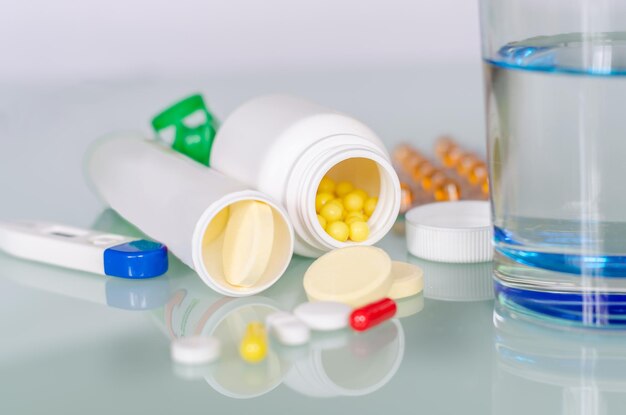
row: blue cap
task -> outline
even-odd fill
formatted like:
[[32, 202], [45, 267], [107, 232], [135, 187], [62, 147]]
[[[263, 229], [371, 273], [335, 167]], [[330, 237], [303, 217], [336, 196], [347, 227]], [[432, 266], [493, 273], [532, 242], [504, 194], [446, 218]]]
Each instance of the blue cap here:
[[104, 272], [106, 275], [119, 277], [136, 279], [156, 277], [165, 273], [168, 268], [168, 260], [167, 249], [165, 245], [155, 242], [144, 240], [137, 240], [108, 248], [104, 252]]

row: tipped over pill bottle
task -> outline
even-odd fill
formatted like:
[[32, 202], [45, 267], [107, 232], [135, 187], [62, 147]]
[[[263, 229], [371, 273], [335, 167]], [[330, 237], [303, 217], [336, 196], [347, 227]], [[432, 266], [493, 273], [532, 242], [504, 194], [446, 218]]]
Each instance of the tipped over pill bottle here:
[[95, 191], [107, 204], [144, 233], [166, 244], [173, 254], [196, 271], [205, 284], [221, 294], [236, 297], [249, 296], [267, 289], [282, 276], [291, 259], [294, 239], [290, 222], [282, 206], [263, 193], [250, 189], [246, 186], [173, 150], [146, 138], [139, 133], [121, 132], [105, 137], [93, 144], [86, 158], [87, 174]]
[[[371, 245], [380, 240], [392, 227], [400, 208], [400, 184], [384, 145], [375, 133], [361, 122], [341, 113], [295, 97], [272, 95], [253, 99], [240, 106], [225, 120], [214, 141], [211, 153], [210, 165], [223, 173], [273, 197], [285, 206], [295, 231], [295, 252], [303, 256], [316, 257], [330, 250], [357, 244]], [[320, 220], [316, 208], [316, 197], [323, 177], [328, 177], [336, 183], [346, 182], [377, 200], [375, 208], [367, 218], [369, 232], [364, 240], [339, 240], [331, 236], [323, 227], [331, 224]], [[339, 221], [345, 221], [348, 217], [340, 217]]]

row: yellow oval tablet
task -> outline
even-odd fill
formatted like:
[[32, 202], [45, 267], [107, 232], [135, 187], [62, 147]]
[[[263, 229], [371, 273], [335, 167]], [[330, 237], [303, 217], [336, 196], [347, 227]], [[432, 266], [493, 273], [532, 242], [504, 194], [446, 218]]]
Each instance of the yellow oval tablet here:
[[317, 259], [309, 268], [304, 276], [303, 282], [304, 288], [310, 300], [315, 301], [335, 301], [347, 304], [353, 307], [358, 307], [386, 297], [392, 284], [391, 273], [391, 260], [385, 251], [379, 248], [368, 246], [354, 246], [334, 250]]
[[395, 300], [415, 295], [419, 293], [423, 290], [423, 270], [418, 266], [408, 263], [397, 261], [393, 261], [391, 271], [392, 284], [387, 296]]

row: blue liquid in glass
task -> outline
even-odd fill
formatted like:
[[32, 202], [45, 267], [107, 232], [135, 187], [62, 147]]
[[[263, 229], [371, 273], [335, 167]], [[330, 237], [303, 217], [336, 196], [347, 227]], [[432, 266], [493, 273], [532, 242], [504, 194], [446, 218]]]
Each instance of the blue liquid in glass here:
[[[521, 265], [553, 272], [589, 277], [626, 277], [626, 33], [607, 33], [585, 35], [573, 34], [539, 37], [505, 45], [495, 57], [485, 60], [489, 147], [496, 248], [503, 255]], [[546, 273], [544, 288], [550, 289], [550, 276]], [[509, 267], [504, 272], [519, 272]], [[515, 278], [523, 281], [522, 272]]]

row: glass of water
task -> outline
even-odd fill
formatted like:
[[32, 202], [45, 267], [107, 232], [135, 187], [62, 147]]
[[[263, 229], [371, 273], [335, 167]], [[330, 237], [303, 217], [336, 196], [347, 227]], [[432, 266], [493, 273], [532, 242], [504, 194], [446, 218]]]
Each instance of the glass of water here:
[[496, 254], [496, 290], [499, 301], [523, 313], [583, 326], [613, 326], [626, 324], [626, 0], [481, 0], [482, 51], [484, 64], [488, 146]]

